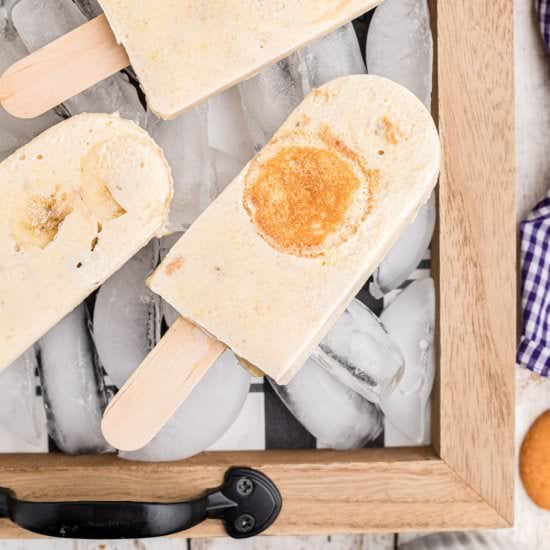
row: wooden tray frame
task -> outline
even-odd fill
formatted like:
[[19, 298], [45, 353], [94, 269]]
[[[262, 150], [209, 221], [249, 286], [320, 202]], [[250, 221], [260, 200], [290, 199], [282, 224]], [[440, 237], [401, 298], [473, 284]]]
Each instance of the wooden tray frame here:
[[[282, 513], [268, 534], [293, 534], [388, 532], [510, 527], [513, 521], [514, 475], [514, 361], [516, 342], [516, 259], [515, 158], [513, 56], [513, 0], [433, 0], [432, 5], [436, 60], [434, 106], [443, 144], [444, 157], [439, 189], [439, 218], [433, 261], [439, 304], [437, 338], [438, 369], [432, 405], [432, 447], [392, 449], [366, 449], [349, 452], [321, 451], [276, 451], [205, 453], [182, 462], [158, 464], [127, 463], [112, 456], [68, 457], [60, 455], [5, 455], [0, 457], [0, 485], [14, 489], [21, 498], [45, 500], [109, 499], [170, 500], [192, 497], [220, 483], [226, 468], [235, 465], [254, 466], [269, 475], [281, 490], [284, 501]], [[210, 536], [224, 534], [219, 523], [207, 521], [182, 535], [187, 536]], [[0, 523], [0, 538], [32, 537], [4, 519]]]

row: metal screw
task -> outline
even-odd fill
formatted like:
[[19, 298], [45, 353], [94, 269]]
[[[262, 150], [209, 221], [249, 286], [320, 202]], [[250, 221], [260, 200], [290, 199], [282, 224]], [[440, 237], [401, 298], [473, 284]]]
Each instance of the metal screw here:
[[234, 526], [237, 531], [241, 533], [249, 533], [254, 529], [255, 525], [255, 519], [252, 515], [248, 514], [242, 514], [234, 521]]
[[236, 484], [236, 490], [239, 495], [244, 497], [249, 495], [253, 492], [254, 488], [254, 482], [247, 477], [241, 477]]

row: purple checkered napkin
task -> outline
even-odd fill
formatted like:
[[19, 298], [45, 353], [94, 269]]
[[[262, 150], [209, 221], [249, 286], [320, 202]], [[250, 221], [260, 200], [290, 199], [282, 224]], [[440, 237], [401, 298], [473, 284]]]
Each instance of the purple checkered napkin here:
[[523, 333], [517, 353], [517, 363], [544, 376], [550, 376], [550, 190], [547, 195], [534, 209], [520, 226], [521, 240], [522, 305], [523, 313]]
[[545, 44], [548, 51], [550, 51], [550, 0], [535, 0], [536, 9], [538, 17], [540, 29]]

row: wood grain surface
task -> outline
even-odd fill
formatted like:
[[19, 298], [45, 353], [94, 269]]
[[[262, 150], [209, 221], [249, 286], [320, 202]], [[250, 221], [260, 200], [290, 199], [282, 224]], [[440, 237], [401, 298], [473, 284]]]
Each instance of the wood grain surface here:
[[180, 538], [168, 538], [140, 540], [86, 541], [40, 539], [33, 541], [26, 540], [0, 541], [0, 550], [137, 550], [395, 550], [396, 536], [374, 534], [371, 535], [297, 536], [298, 537], [275, 536], [248, 539], [208, 538], [187, 540]]
[[[138, 500], [169, 501], [182, 500], [198, 496], [206, 489], [220, 485], [226, 470], [235, 464], [259, 469], [271, 478], [282, 493], [284, 505], [280, 517], [267, 534], [285, 534], [390, 532], [411, 530], [450, 529], [505, 526], [506, 522], [453, 472], [429, 447], [404, 449], [366, 449], [350, 452], [322, 451], [277, 451], [205, 453], [182, 462], [164, 463], [129, 463], [113, 456], [81, 457], [22, 455], [3, 458], [0, 474], [0, 486], [9, 486], [21, 498], [29, 500]], [[186, 532], [185, 536], [218, 536], [224, 534], [219, 522], [208, 521]], [[9, 538], [30, 536], [4, 520], [0, 525], [1, 536]]]
[[514, 450], [513, 435], [514, 371], [516, 340], [516, 239], [513, 35], [513, 3], [508, 0], [494, 0], [490, 2], [439, 0], [437, 8], [437, 67], [439, 124], [444, 146], [444, 159], [439, 189], [438, 275], [439, 285], [439, 449], [441, 456], [458, 475], [509, 523], [513, 517], [513, 496]]

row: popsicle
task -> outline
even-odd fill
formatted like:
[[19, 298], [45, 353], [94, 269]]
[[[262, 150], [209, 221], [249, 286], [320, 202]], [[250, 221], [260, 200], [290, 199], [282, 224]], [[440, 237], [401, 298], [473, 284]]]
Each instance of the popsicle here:
[[150, 288], [170, 303], [182, 315], [122, 389], [107, 410], [103, 420], [103, 433], [112, 445], [126, 450], [144, 445], [166, 421], [225, 346], [281, 384], [289, 381], [352, 299], [430, 195], [439, 173], [440, 147], [436, 128], [427, 110], [415, 96], [400, 85], [379, 77], [362, 75], [340, 78], [312, 91], [295, 110], [272, 139], [178, 241], [149, 280]]
[[376, 6], [382, 0], [286, 0], [271, 2], [260, 0], [233, 0], [222, 2], [199, 2], [192, 0], [99, 0], [105, 13], [15, 64], [0, 78], [0, 102], [8, 112], [18, 117], [31, 118], [46, 111], [132, 63], [153, 111], [162, 118], [173, 118], [186, 109], [227, 88]]
[[171, 174], [162, 152], [148, 134], [132, 122], [108, 114], [86, 114], [71, 118], [49, 129], [21, 148], [0, 164], [0, 326], [0, 369], [7, 366], [74, 308], [153, 237], [162, 233], [167, 219], [172, 190]]

